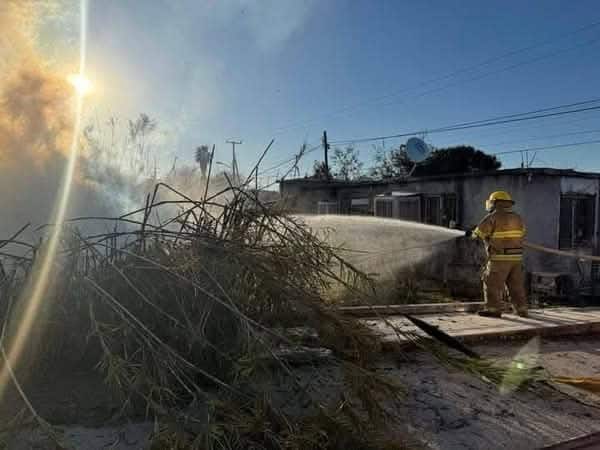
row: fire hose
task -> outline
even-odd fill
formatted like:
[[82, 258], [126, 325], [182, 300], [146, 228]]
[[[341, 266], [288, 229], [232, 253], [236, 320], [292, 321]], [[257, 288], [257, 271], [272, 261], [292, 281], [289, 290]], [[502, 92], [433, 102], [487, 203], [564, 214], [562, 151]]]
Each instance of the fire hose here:
[[[472, 350], [457, 339], [443, 331], [438, 327], [408, 314], [404, 316], [416, 326], [430, 336], [449, 347], [454, 349], [466, 355], [471, 358], [477, 359], [481, 359], [480, 355]], [[600, 394], [600, 378], [590, 377], [578, 377], [556, 376], [550, 375], [547, 380], [552, 382], [569, 385], [596, 394]]]
[[[580, 253], [570, 252], [549, 247], [538, 244], [532, 243], [527, 241], [523, 241], [523, 247], [533, 250], [556, 255], [574, 258], [581, 260], [595, 261], [600, 262], [600, 256], [589, 255]], [[464, 236], [471, 237], [474, 230], [470, 229], [465, 232]]]
[[[427, 334], [439, 341], [452, 348], [461, 352], [469, 357], [478, 359], [481, 357], [455, 338], [444, 332], [437, 327], [429, 324], [422, 320], [416, 318], [409, 315], [405, 315], [411, 322]], [[600, 394], [600, 378], [590, 377], [580, 377], [550, 376], [549, 381], [555, 382], [568, 385], [594, 393]], [[551, 248], [541, 245], [524, 241], [523, 247], [536, 251], [567, 257], [575, 258], [582, 260], [596, 261], [600, 262], [600, 256], [588, 255]]]
[[[456, 350], [471, 358], [480, 359], [479, 355], [457, 339], [443, 331], [438, 327], [408, 314], [403, 315], [414, 324], [418, 328], [431, 337], [447, 346]], [[551, 375], [547, 381], [568, 385], [594, 393], [600, 394], [600, 378], [588, 377], [577, 377], [555, 376]], [[575, 258], [579, 260], [600, 261], [600, 256], [589, 255], [561, 250], [525, 241], [523, 247], [533, 250], [565, 257]], [[366, 257], [371, 257], [388, 253], [392, 251], [388, 251], [384, 252], [364, 252]], [[427, 246], [444, 245], [445, 240], [439, 243], [430, 244]], [[419, 248], [423, 248], [424, 246], [410, 248], [404, 250], [409, 250]], [[471, 236], [468, 230], [464, 235]], [[397, 253], [397, 248], [392, 252]]]
[[541, 252], [553, 254], [561, 256], [576, 258], [581, 260], [585, 260], [594, 261], [600, 262], [600, 256], [589, 255], [561, 250], [557, 249], [551, 248], [537, 244], [531, 243], [526, 241], [522, 243], [524, 247]]

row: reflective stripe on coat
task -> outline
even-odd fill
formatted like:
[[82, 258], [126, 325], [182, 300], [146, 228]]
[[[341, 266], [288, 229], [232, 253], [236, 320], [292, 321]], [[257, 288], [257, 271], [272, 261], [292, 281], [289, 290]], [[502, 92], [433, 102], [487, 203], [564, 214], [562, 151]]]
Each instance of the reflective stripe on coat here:
[[486, 245], [486, 249], [489, 259], [495, 261], [520, 261], [522, 258], [523, 240], [526, 234], [526, 229], [521, 216], [509, 209], [498, 208], [487, 215], [473, 231], [473, 236], [482, 239]]

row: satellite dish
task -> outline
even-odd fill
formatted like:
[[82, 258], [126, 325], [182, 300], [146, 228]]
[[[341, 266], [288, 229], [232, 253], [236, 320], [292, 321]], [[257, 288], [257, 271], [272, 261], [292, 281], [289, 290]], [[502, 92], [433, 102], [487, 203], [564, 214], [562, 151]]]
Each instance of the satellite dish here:
[[416, 137], [411, 137], [406, 144], [406, 151], [408, 156], [413, 162], [417, 163], [422, 161], [428, 157], [431, 151], [431, 147], [421, 139]]

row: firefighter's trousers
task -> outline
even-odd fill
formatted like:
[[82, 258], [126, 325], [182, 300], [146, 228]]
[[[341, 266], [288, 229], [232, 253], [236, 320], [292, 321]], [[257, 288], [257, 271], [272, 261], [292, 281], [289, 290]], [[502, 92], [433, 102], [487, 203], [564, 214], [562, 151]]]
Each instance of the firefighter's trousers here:
[[518, 313], [527, 311], [527, 301], [525, 287], [525, 279], [521, 261], [499, 261], [489, 260], [483, 272], [483, 283], [484, 297], [486, 304], [486, 309], [495, 312], [502, 312], [502, 299], [505, 288], [507, 285], [512, 304]]

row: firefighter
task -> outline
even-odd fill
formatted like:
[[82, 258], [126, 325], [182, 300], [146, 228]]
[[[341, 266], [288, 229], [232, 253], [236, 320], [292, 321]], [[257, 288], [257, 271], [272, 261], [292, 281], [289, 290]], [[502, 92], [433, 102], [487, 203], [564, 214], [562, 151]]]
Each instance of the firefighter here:
[[523, 270], [522, 265], [523, 243], [526, 229], [522, 219], [518, 214], [512, 211], [513, 201], [509, 193], [504, 191], [492, 192], [486, 202], [486, 210], [490, 213], [471, 231], [466, 234], [484, 241], [488, 258], [482, 277], [486, 308], [478, 314], [482, 316], [500, 318], [502, 313], [502, 295], [507, 285], [511, 301], [518, 315], [522, 317], [527, 317], [527, 303]]

